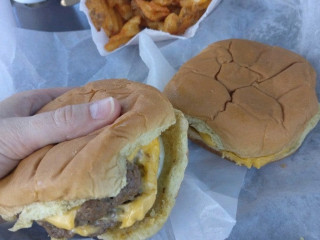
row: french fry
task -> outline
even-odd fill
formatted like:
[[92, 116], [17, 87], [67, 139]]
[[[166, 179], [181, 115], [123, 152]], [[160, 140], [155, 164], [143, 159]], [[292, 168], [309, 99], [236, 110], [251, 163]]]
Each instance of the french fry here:
[[152, 21], [159, 21], [163, 19], [168, 15], [170, 14], [170, 12], [168, 8], [164, 6], [162, 6], [152, 1], [148, 2], [149, 1], [139, 0], [132, 0], [132, 5], [142, 17], [146, 18]]
[[193, 25], [197, 22], [204, 12], [204, 10], [194, 11], [191, 10], [193, 9], [183, 7], [180, 12], [179, 17], [179, 21], [177, 34], [183, 34], [186, 30], [188, 28]]
[[94, 26], [100, 32], [101, 28], [105, 31], [106, 35], [110, 37], [112, 35], [118, 33], [121, 29], [123, 25], [123, 21], [119, 13], [118, 13], [111, 7], [109, 5], [108, 1], [102, 0], [87, 0], [86, 2], [86, 6], [87, 6], [89, 10], [89, 14]]
[[188, 8], [192, 10], [194, 12], [207, 8], [211, 1], [212, 0], [180, 0], [180, 4], [182, 8]]
[[106, 16], [104, 21], [102, 25], [102, 27], [106, 33], [109, 37], [115, 34], [119, 33], [123, 25], [123, 21], [120, 14], [113, 8], [109, 6], [107, 1], [106, 0], [106, 5], [107, 7], [105, 8]]
[[110, 37], [109, 42], [105, 45], [105, 49], [108, 51], [112, 51], [114, 50], [123, 44], [124, 44], [127, 42], [134, 36], [138, 33], [140, 32], [140, 28], [141, 18], [140, 16], [136, 16], [132, 18], [129, 21], [124, 24], [120, 32], [117, 34]]
[[162, 6], [168, 6], [175, 5], [179, 5], [179, 0], [153, 0], [153, 2], [158, 4]]
[[89, 11], [90, 17], [97, 31], [103, 30], [109, 38], [109, 42], [105, 46], [106, 51], [111, 51], [126, 43], [135, 35], [144, 28], [149, 28], [166, 32], [178, 35], [182, 34], [191, 26], [196, 23], [203, 14], [212, 0], [86, 0], [86, 5]]
[[104, 0], [109, 3], [108, 4], [108, 5], [113, 8], [118, 4], [121, 3], [122, 5], [122, 0]]
[[128, 20], [133, 17], [133, 13], [130, 2], [128, 0], [128, 3], [118, 4], [115, 5], [115, 9], [117, 9], [117, 10], [121, 16], [124, 20]]
[[193, 10], [203, 10], [207, 9], [212, 0], [202, 0], [194, 7], [197, 8]]
[[89, 13], [91, 20], [97, 31], [100, 31], [103, 23], [105, 19], [107, 8], [106, 2], [103, 0], [87, 0], [85, 4], [89, 10]]
[[176, 34], [178, 32], [179, 24], [179, 18], [177, 14], [173, 13], [171, 13], [165, 18], [163, 28], [162, 30], [171, 34]]
[[155, 21], [145, 20], [144, 23], [145, 26], [151, 29], [158, 30], [163, 30], [164, 22], [162, 21]]
[[179, 5], [169, 5], [171, 6], [166, 6], [169, 8], [170, 12], [170, 13], [174, 13], [178, 15], [179, 15], [181, 8], [181, 6]]

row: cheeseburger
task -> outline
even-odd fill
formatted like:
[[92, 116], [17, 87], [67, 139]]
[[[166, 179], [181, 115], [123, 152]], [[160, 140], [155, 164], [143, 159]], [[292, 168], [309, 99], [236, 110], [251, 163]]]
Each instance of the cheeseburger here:
[[217, 42], [209, 46], [196, 56], [184, 64], [165, 88], [164, 92], [175, 108], [180, 109], [185, 115], [190, 125], [188, 134], [191, 139], [203, 145], [214, 152], [241, 165], [259, 168], [267, 163], [281, 159], [296, 151], [302, 143], [307, 134], [313, 129], [319, 120], [319, 106], [315, 90], [316, 82], [316, 73], [310, 64], [302, 57], [288, 50], [248, 40], [233, 39]]
[[50, 111], [67, 105], [91, 102], [111, 96], [119, 100], [122, 108], [121, 116], [113, 123], [85, 136], [52, 145], [47, 146], [33, 153], [22, 161], [12, 173], [0, 181], [0, 214], [6, 221], [15, 221], [14, 226], [9, 230], [16, 231], [22, 228], [29, 228], [35, 222], [44, 227], [50, 236], [55, 239], [66, 239], [78, 235], [103, 239], [144, 239], [156, 233], [165, 222], [174, 204], [184, 173], [187, 163], [187, 122], [180, 111], [174, 110], [169, 101], [157, 90], [150, 86], [122, 79], [91, 82], [83, 87], [73, 89], [54, 100], [42, 108], [40, 112]]

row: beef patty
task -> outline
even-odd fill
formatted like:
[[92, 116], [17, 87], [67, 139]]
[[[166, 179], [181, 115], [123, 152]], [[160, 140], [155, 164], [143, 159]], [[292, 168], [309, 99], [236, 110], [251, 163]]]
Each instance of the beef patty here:
[[[75, 219], [75, 227], [79, 226], [90, 225], [97, 227], [97, 231], [91, 236], [95, 236], [104, 233], [108, 229], [114, 227], [118, 224], [116, 217], [116, 207], [126, 202], [134, 199], [138, 195], [140, 191], [141, 181], [141, 174], [138, 166], [132, 163], [127, 162], [127, 172], [126, 176], [127, 180], [127, 184], [120, 192], [117, 196], [109, 198], [99, 199], [93, 200], [89, 200], [83, 203], [78, 211], [77, 211]], [[38, 224], [45, 228], [49, 235], [54, 238], [69, 238], [73, 237], [74, 233], [68, 230], [58, 228], [51, 224], [47, 222], [43, 221], [38, 221]]]

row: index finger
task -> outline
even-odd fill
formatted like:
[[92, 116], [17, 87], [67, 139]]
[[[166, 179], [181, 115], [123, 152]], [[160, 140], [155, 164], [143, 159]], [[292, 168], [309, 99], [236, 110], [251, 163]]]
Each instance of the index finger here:
[[26, 91], [15, 94], [8, 98], [0, 102], [0, 118], [32, 116], [34, 114], [43, 106], [57, 97], [68, 91], [72, 89], [71, 87], [60, 87], [58, 88], [39, 89]]

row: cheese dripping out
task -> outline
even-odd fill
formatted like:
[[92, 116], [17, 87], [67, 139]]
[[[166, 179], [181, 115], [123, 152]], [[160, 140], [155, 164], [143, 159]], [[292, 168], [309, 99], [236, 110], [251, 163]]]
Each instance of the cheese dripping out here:
[[[156, 138], [151, 143], [136, 150], [128, 157], [128, 161], [132, 161], [138, 153], [138, 163], [143, 167], [145, 174], [142, 178], [142, 194], [133, 201], [129, 203], [118, 206], [121, 211], [118, 216], [118, 220], [121, 224], [120, 228], [124, 228], [132, 226], [135, 222], [143, 219], [147, 213], [152, 207], [155, 201], [157, 192], [157, 176], [159, 165], [159, 161], [163, 162], [164, 154], [159, 154], [163, 148], [160, 138]], [[44, 219], [44, 220], [57, 227], [63, 229], [70, 230], [82, 236], [86, 236], [91, 235], [97, 232], [98, 228], [90, 225], [75, 227], [75, 219], [77, 211], [80, 207], [76, 207], [64, 213]]]
[[[197, 131], [204, 143], [216, 150], [222, 153], [222, 157], [225, 158], [229, 159], [235, 162], [239, 165], [243, 165], [249, 168], [253, 166], [259, 169], [261, 167], [273, 160], [276, 159], [276, 154], [268, 155], [267, 156], [253, 157], [251, 158], [241, 157], [234, 153], [229, 151], [217, 149], [217, 145], [214, 142], [209, 134]], [[284, 149], [279, 153], [277, 154], [284, 155], [285, 155], [291, 151], [291, 149]]]

